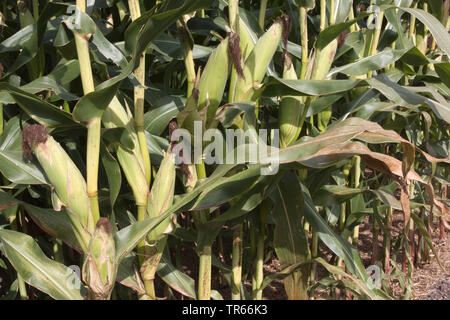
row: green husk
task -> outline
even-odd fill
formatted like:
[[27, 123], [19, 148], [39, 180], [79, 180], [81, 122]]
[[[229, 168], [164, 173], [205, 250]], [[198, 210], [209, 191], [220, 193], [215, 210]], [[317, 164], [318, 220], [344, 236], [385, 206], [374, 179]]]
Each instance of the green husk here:
[[137, 135], [131, 123], [130, 118], [125, 111], [117, 97], [114, 97], [107, 109], [103, 112], [102, 121], [103, 125], [107, 128], [112, 128], [123, 127], [127, 128], [134, 143], [134, 148], [130, 150], [126, 150], [121, 145], [117, 146], [116, 153], [120, 164], [128, 182], [132, 190], [137, 205], [141, 205], [145, 206], [147, 203], [148, 192], [149, 188], [144, 167], [144, 162], [140, 148]]
[[[150, 193], [147, 208], [147, 213], [150, 218], [154, 218], [159, 216], [172, 206], [174, 194], [175, 176], [175, 165], [173, 155], [170, 150], [165, 153]], [[165, 232], [169, 225], [171, 219], [167, 219], [161, 223], [153, 230], [148, 234], [147, 241], [156, 241]]]
[[109, 300], [114, 285], [117, 272], [117, 266], [115, 260], [115, 243], [111, 224], [107, 218], [100, 218], [98, 222], [94, 233], [90, 241], [88, 254], [83, 265], [83, 279], [88, 286], [93, 299], [98, 300]]
[[[283, 96], [279, 108], [279, 115], [280, 143], [282, 148], [290, 145], [297, 140], [301, 130], [301, 120], [303, 109], [303, 105], [300, 97], [290, 96]], [[287, 54], [285, 56], [283, 78], [286, 79], [293, 79], [297, 80], [297, 75], [290, 58]]]
[[[241, 64], [246, 60], [252, 51], [255, 45], [252, 37], [248, 29], [248, 27], [243, 20], [239, 17], [238, 24], [237, 29], [238, 29], [237, 33], [239, 37], [240, 57], [239, 57]], [[238, 74], [233, 67], [230, 78], [229, 99], [229, 103], [233, 102], [233, 99], [235, 95], [235, 91], [238, 78]]]
[[228, 36], [220, 43], [210, 56], [200, 79], [198, 89], [199, 94], [198, 97], [198, 109], [200, 110], [207, 107], [207, 123], [215, 116], [216, 111], [222, 100], [231, 65], [228, 50]]
[[[316, 53], [311, 78], [313, 80], [324, 80], [328, 73], [332, 64], [337, 48], [338, 43], [337, 39], [333, 39], [325, 48], [316, 50]], [[318, 114], [318, 127], [321, 132], [325, 130], [330, 119], [332, 114], [331, 107], [323, 111]]]
[[264, 34], [257, 42], [247, 59], [245, 61], [243, 69], [244, 77], [239, 77], [237, 81], [234, 96], [232, 101], [254, 101], [256, 91], [260, 88], [262, 80], [265, 74], [271, 60], [282, 38], [283, 28], [281, 19], [275, 22]]
[[[175, 176], [175, 166], [173, 156], [169, 149], [162, 160], [161, 165], [155, 178], [149, 197], [147, 208], [147, 214], [149, 218], [156, 218], [172, 206], [174, 194]], [[141, 275], [144, 281], [150, 282], [152, 287], [156, 271], [167, 241], [167, 234], [170, 229], [171, 217], [168, 217], [147, 235], [146, 243], [144, 248], [145, 258], [141, 264]]]
[[[70, 218], [81, 225], [83, 229], [92, 234], [94, 231], [94, 222], [90, 208], [90, 204], [87, 192], [86, 183], [80, 171], [62, 147], [52, 137], [48, 135], [44, 126], [40, 125], [26, 125], [23, 131], [23, 149], [25, 157], [30, 157], [31, 150], [42, 167], [49, 180], [55, 189], [57, 196], [64, 206], [68, 208], [71, 214], [69, 214]], [[81, 236], [83, 242], [86, 243], [86, 236]]]

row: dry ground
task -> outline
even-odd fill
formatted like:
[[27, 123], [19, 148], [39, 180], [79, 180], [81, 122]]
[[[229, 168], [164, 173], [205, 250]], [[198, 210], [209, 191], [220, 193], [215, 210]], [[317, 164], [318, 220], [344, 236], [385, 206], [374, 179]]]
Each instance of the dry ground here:
[[[443, 240], [439, 240], [438, 229], [438, 225], [435, 225], [433, 236], [433, 242], [443, 269], [440, 266], [432, 253], [430, 263], [420, 263], [413, 272], [413, 299], [422, 300], [450, 300], [450, 235], [447, 233], [447, 238]], [[358, 247], [365, 266], [372, 264], [372, 230], [367, 220], [360, 228], [360, 235]], [[282, 280], [275, 280], [263, 290], [263, 299], [276, 300], [282, 300], [287, 299]], [[272, 274], [281, 270], [279, 261], [274, 257], [264, 265], [264, 271], [266, 275]], [[395, 212], [393, 222], [393, 237], [397, 236], [403, 228], [402, 224], [403, 216], [401, 212]], [[382, 249], [381, 247], [383, 239], [381, 233], [378, 238], [379, 248], [379, 255], [382, 256]], [[228, 290], [219, 290], [226, 299], [229, 294]], [[245, 284], [248, 289], [252, 288], [249, 282]], [[323, 253], [328, 256], [329, 254], [323, 249]]]
[[[444, 270], [441, 269], [433, 254], [431, 262], [424, 264], [419, 264], [416, 268], [413, 274], [413, 299], [424, 300], [450, 300], [450, 235], [448, 234], [446, 240], [439, 240], [438, 233], [438, 226], [435, 225], [433, 237], [433, 242], [438, 255]], [[363, 262], [366, 267], [372, 264], [372, 230], [367, 220], [360, 228], [360, 235], [358, 247], [360, 251]], [[182, 249], [182, 255], [183, 271], [191, 277], [196, 278], [198, 272], [197, 257], [193, 249]], [[283, 300], [287, 299], [282, 280], [274, 280], [271, 284], [266, 287], [263, 292], [263, 299], [272, 300]], [[226, 300], [231, 298], [231, 292], [225, 280], [220, 278], [216, 268], [213, 268], [213, 281], [212, 288], [218, 290]], [[280, 262], [273, 256], [264, 266], [264, 271], [265, 275], [273, 274], [281, 270]], [[402, 213], [396, 212], [393, 218], [393, 237], [397, 236], [402, 228]], [[378, 237], [380, 258], [382, 255], [381, 247], [383, 239], [382, 235]], [[330, 257], [330, 253], [321, 245], [322, 253], [326, 256]], [[251, 281], [246, 281], [245, 286], [250, 293], [251, 291]]]
[[424, 264], [418, 267], [413, 274], [413, 287], [415, 296], [414, 299], [423, 300], [450, 300], [450, 237], [447, 233], [447, 238], [443, 240], [439, 240], [436, 236], [434, 240], [434, 245], [444, 270], [442, 270], [434, 257], [431, 263]]

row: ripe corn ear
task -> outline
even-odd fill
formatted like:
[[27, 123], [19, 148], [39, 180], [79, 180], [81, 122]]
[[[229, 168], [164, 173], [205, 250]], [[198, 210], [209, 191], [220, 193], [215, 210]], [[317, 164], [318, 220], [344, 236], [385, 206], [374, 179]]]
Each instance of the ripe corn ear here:
[[[149, 218], [155, 218], [162, 214], [172, 206], [174, 194], [175, 176], [175, 165], [173, 155], [169, 149], [165, 154], [151, 190], [147, 207], [147, 211]], [[163, 234], [169, 225], [171, 219], [167, 219], [161, 223], [152, 231], [148, 235], [148, 241], [156, 241], [161, 234]]]
[[227, 81], [230, 68], [230, 61], [228, 51], [228, 37], [224, 39], [212, 53], [209, 58], [201, 77], [199, 83], [198, 109], [200, 110], [207, 107], [207, 122], [214, 118], [217, 108], [221, 102]]
[[102, 119], [103, 124], [107, 128], [126, 127], [129, 131], [134, 143], [134, 148], [131, 150], [127, 150], [119, 145], [116, 152], [120, 164], [128, 182], [132, 190], [137, 205], [145, 206], [147, 204], [147, 200], [149, 188], [144, 167], [144, 162], [139, 144], [138, 137], [130, 123], [130, 118], [117, 98], [115, 96], [104, 112]]
[[[160, 167], [154, 181], [149, 197], [147, 208], [147, 213], [149, 218], [156, 218], [170, 208], [173, 202], [175, 179], [175, 165], [173, 157], [169, 149], [165, 154]], [[167, 235], [166, 233], [170, 226], [171, 218], [169, 217], [161, 223], [147, 235], [147, 242], [144, 250], [145, 254], [145, 258], [141, 265], [141, 275], [147, 286], [150, 285], [153, 289], [153, 280], [167, 241]], [[148, 289], [147, 294], [153, 295]]]
[[[300, 97], [292, 96], [284, 96], [281, 101], [279, 108], [279, 123], [281, 147], [285, 147], [290, 145], [297, 140], [301, 129], [301, 120], [303, 109], [303, 105]], [[285, 58], [283, 76], [284, 79], [293, 79], [297, 80], [297, 75], [290, 58], [286, 53]]]
[[73, 226], [78, 240], [83, 248], [81, 249], [86, 249], [89, 241], [89, 233], [94, 233], [94, 221], [90, 207], [90, 202], [88, 197], [86, 183], [80, 171], [62, 147], [52, 137], [48, 135], [45, 127], [41, 125], [26, 125], [23, 130], [23, 148], [24, 156], [30, 158], [32, 152], [36, 157], [49, 180], [55, 189], [57, 196], [64, 206], [68, 208], [68, 214]]
[[243, 69], [244, 77], [239, 77], [237, 81], [233, 101], [245, 101], [254, 100], [255, 92], [259, 87], [269, 64], [281, 40], [283, 28], [281, 20], [277, 20], [264, 34], [256, 43], [253, 49], [245, 61]]
[[[335, 39], [322, 49], [318, 49], [316, 52], [311, 78], [313, 80], [324, 80], [328, 73], [332, 64], [337, 48], [338, 43], [337, 39]], [[318, 127], [320, 131], [325, 131], [328, 123], [331, 117], [331, 107], [328, 109], [323, 111], [318, 114]]]
[[[238, 19], [237, 33], [239, 37], [240, 56], [241, 64], [246, 60], [252, 51], [254, 47], [255, 43], [253, 38], [249, 31], [248, 27], [249, 28], [241, 18]], [[234, 67], [231, 73], [230, 79], [229, 98], [230, 103], [234, 101], [235, 91], [238, 78], [238, 75]]]
[[115, 245], [112, 228], [111, 224], [107, 218], [100, 218], [97, 223], [95, 231], [89, 243], [89, 250], [83, 265], [83, 279], [88, 286], [93, 299], [98, 300], [109, 300], [114, 285], [117, 272], [117, 266], [115, 260]]

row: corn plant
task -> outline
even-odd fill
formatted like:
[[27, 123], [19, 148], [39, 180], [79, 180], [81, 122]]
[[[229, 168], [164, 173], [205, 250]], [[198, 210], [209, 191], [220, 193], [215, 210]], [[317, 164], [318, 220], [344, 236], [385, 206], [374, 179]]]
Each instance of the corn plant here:
[[[0, 193], [0, 269], [7, 282], [0, 284], [1, 299], [82, 299], [105, 300], [209, 299], [260, 300], [266, 298], [266, 286], [281, 279], [287, 299], [412, 299], [412, 276], [420, 262], [438, 259], [431, 237], [436, 230], [442, 239], [450, 227], [447, 191], [449, 180], [450, 62], [449, 1], [395, 0], [346, 1], [280, 0], [251, 1], [223, 0], [109, 1], [98, 5], [82, 0], [69, 3], [43, 0], [4, 0], [0, 8], [0, 167], [2, 182]], [[361, 228], [370, 229], [370, 261], [362, 259]], [[275, 260], [280, 267], [269, 275], [264, 267]], [[400, 219], [399, 227], [393, 225], [393, 218]]]

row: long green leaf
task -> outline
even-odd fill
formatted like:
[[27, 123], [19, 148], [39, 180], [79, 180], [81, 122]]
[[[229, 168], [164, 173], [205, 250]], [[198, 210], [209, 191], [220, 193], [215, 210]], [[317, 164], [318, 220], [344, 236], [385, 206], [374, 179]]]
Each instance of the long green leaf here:
[[[289, 171], [280, 182], [272, 194], [274, 202], [273, 218], [275, 223], [274, 238], [274, 248], [280, 261], [282, 268], [304, 262], [307, 260], [309, 254], [308, 239], [302, 227], [303, 207], [302, 199], [298, 196], [301, 192], [296, 176]], [[304, 268], [295, 272], [284, 280], [286, 291], [290, 299], [307, 299], [307, 293], [308, 269]]]
[[26, 282], [49, 295], [55, 299], [60, 300], [83, 300], [86, 292], [83, 286], [76, 288], [73, 284], [73, 278], [77, 276], [73, 270], [60, 263], [47, 258], [34, 239], [25, 234], [9, 230], [0, 230], [0, 236], [6, 256], [13, 266]]

